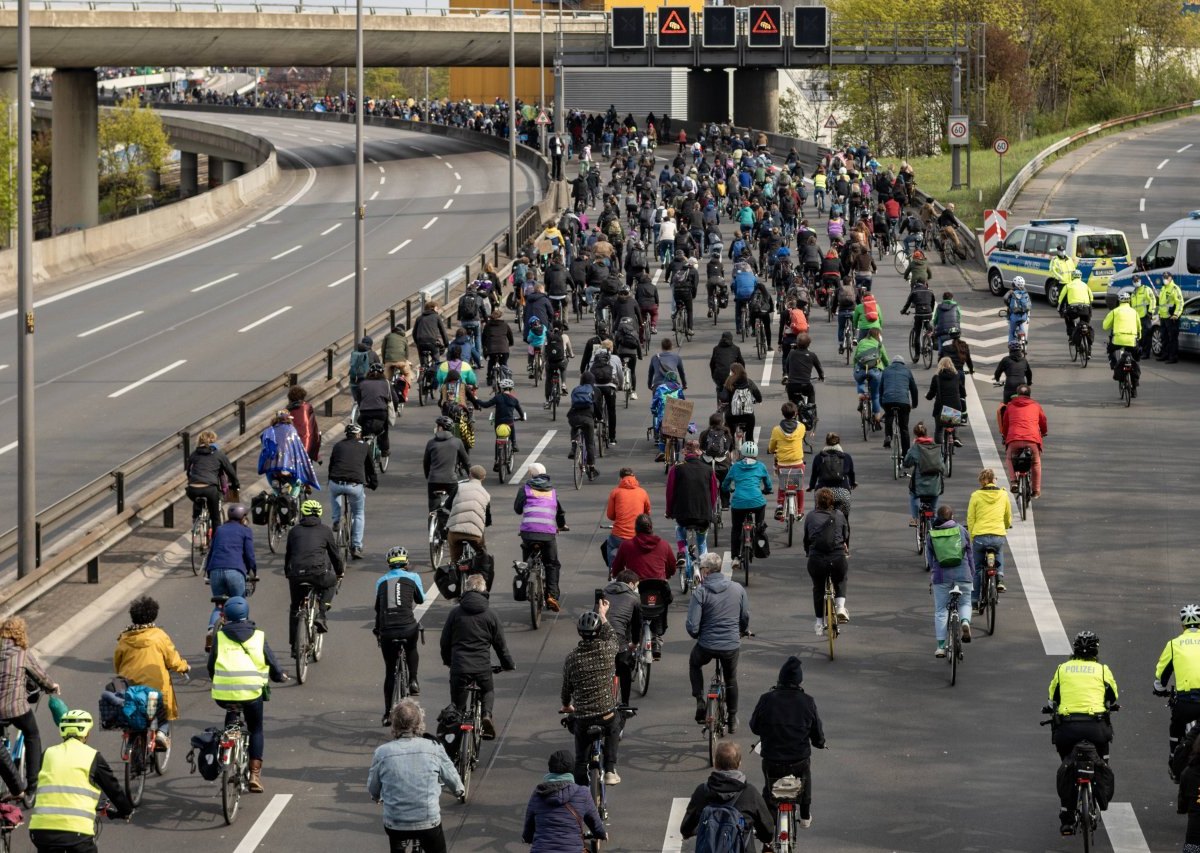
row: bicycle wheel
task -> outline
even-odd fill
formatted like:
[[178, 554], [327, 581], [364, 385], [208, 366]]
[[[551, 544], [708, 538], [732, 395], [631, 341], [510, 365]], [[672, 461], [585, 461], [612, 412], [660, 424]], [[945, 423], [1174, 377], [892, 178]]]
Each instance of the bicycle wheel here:
[[471, 775], [474, 762], [474, 732], [464, 732], [460, 731], [461, 741], [458, 754], [456, 758], [455, 765], [463, 785], [463, 800], [465, 803], [469, 796]]
[[584, 459], [584, 450], [582, 442], [575, 440], [572, 443], [574, 453], [573, 476], [574, 485], [576, 490], [580, 489], [582, 484], [586, 467], [586, 463]]
[[637, 692], [639, 696], [645, 696], [648, 690], [650, 678], [649, 677], [649, 666], [643, 658], [642, 651], [640, 647], [634, 652], [634, 657], [631, 672], [631, 682], [632, 686]]
[[301, 610], [301, 622], [296, 628], [296, 642], [294, 652], [298, 684], [304, 684], [307, 678], [310, 654], [308, 631], [306, 627], [308, 620], [308, 604], [307, 601]]
[[557, 411], [561, 394], [560, 389], [557, 382], [552, 383], [550, 402], [551, 421], [557, 421]]
[[909, 256], [902, 248], [897, 250], [896, 254], [894, 256], [894, 265], [897, 273], [902, 275], [909, 263]]
[[909, 339], [909, 350], [912, 362], [915, 364], [920, 360], [921, 354], [921, 335], [918, 329], [914, 327], [910, 332]]
[[922, 363], [926, 369], [932, 369], [934, 358], [935, 347], [931, 338], [927, 337], [923, 339], [922, 350]]
[[792, 548], [796, 518], [794, 503], [794, 499], [789, 496], [786, 500], [786, 507], [785, 511], [786, 517], [787, 541], [787, 546]]
[[269, 549], [271, 553], [278, 553], [282, 530], [279, 520], [277, 506], [273, 500], [268, 508], [267, 531], [267, 536]]
[[348, 565], [351, 559], [351, 528], [352, 522], [349, 510], [348, 498], [343, 495], [338, 497], [339, 511], [339, 526], [336, 536], [337, 546], [344, 564]]
[[1085, 336], [1080, 342], [1079, 348], [1080, 367], [1085, 369], [1091, 356], [1090, 345]]
[[542, 567], [538, 566], [531, 574], [532, 588], [529, 593], [530, 616], [532, 628], [536, 631], [540, 626], [541, 616], [545, 601], [544, 581]]
[[504, 482], [509, 482], [513, 473], [513, 454], [511, 441], [507, 441], [504, 445], [502, 452], [501, 469], [501, 473]]
[[719, 740], [718, 725], [719, 705], [718, 698], [710, 696], [707, 700], [706, 719], [706, 729], [708, 744], [708, 763], [710, 767], [715, 767], [715, 751]]
[[1031, 480], [1029, 475], [1025, 475], [1020, 478], [1019, 488], [1020, 508], [1021, 517], [1023, 521], [1027, 519], [1027, 512], [1032, 500]]
[[223, 817], [227, 825], [232, 825], [238, 813], [240, 804], [242, 775], [241, 760], [238, 756], [222, 769], [221, 792]]
[[849, 322], [847, 322], [843, 329], [842, 350], [846, 365], [850, 365], [851, 361], [852, 352], [854, 348]]
[[1127, 379], [1122, 378], [1120, 385], [1120, 390], [1121, 398], [1126, 408], [1130, 407], [1132, 398], [1131, 391], [1131, 385]]
[[723, 525], [722, 510], [719, 496], [715, 503], [710, 524], [710, 530], [711, 544], [716, 547], [719, 543], [719, 532]]
[[1079, 353], [1079, 351], [1073, 336], [1068, 338], [1068, 349], [1071, 361], [1076, 363]]
[[917, 527], [915, 528], [916, 534], [917, 553], [924, 556], [925, 550], [925, 542], [927, 529], [925, 520], [923, 514], [919, 518]]
[[428, 524], [428, 534], [431, 562], [431, 567], [436, 568], [442, 564], [442, 559], [444, 556], [445, 544], [438, 527], [437, 512], [430, 513]]
[[201, 514], [193, 523], [191, 537], [191, 566], [194, 576], [197, 576], [205, 561], [208, 543], [208, 513], [206, 506], [201, 510]]
[[956, 683], [958, 666], [961, 655], [961, 622], [957, 614], [956, 607], [948, 618], [947, 627], [947, 648], [949, 661], [951, 669], [950, 683], [953, 687]]
[[860, 400], [860, 422], [863, 440], [868, 442], [870, 417], [869, 412], [870, 407], [867, 400]]
[[755, 340], [757, 357], [761, 360], [765, 358], [766, 354], [766, 343], [765, 332], [761, 325], [756, 322], [755, 331]]
[[892, 440], [893, 444], [892, 449], [892, 458], [893, 476], [894, 480], [898, 480], [902, 471], [902, 464], [903, 458], [901, 454], [902, 447], [899, 435], [893, 435]]
[[322, 656], [325, 639], [327, 632], [320, 632], [314, 627], [311, 634], [311, 642], [312, 654], [314, 662], [319, 662]]
[[741, 554], [741, 563], [744, 575], [743, 585], [749, 587], [750, 571], [751, 565], [753, 558], [753, 532], [748, 530], [744, 532], [743, 541], [743, 548]]
[[997, 581], [994, 574], [988, 578], [984, 592], [986, 597], [984, 600], [987, 630], [990, 637], [995, 634], [996, 621], [996, 616], [999, 594], [997, 588]]
[[676, 348], [679, 349], [686, 338], [685, 330], [683, 327], [684, 318], [682, 312], [676, 312], [672, 319], [673, 332]]
[[1094, 807], [1092, 801], [1090, 785], [1084, 785], [1081, 790], [1079, 795], [1077, 811], [1078, 824], [1083, 840], [1083, 846], [1085, 853], [1090, 853], [1094, 848], [1094, 836], [1093, 815]]
[[835, 611], [833, 589], [827, 579], [825, 599], [825, 610], [824, 614], [830, 662], [835, 659], [835, 647], [838, 630]]
[[132, 804], [136, 807], [140, 805], [144, 792], [147, 768], [145, 766], [146, 742], [146, 733], [142, 732], [129, 735], [128, 742], [128, 757], [124, 764], [124, 783], [125, 791]]

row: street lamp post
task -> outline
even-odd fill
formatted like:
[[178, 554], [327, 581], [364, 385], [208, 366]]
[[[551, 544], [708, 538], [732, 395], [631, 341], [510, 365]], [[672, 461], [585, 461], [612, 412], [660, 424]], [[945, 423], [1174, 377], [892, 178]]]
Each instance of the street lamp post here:
[[910, 123], [911, 101], [911, 87], [905, 87], [906, 99], [905, 128], [905, 135], [904, 158], [907, 162], [911, 157], [910, 140]]
[[356, 0], [356, 95], [355, 128], [355, 265], [354, 327], [356, 344], [365, 335], [365, 279], [364, 275], [365, 255], [364, 159], [363, 122], [364, 101], [363, 8], [363, 0]]
[[509, 257], [515, 259], [517, 250], [515, 173], [516, 167], [517, 125], [515, 70], [515, 0], [509, 0], [509, 100], [508, 119], [509, 155]]
[[29, 0], [18, 0], [17, 134], [17, 287], [18, 305], [17, 318], [18, 424], [17, 439], [18, 469], [17, 562], [18, 576], [23, 578], [35, 570], [37, 562], [36, 524], [34, 401], [34, 316], [32, 276], [33, 232], [32, 215], [32, 111]]
[[[538, 105], [539, 115], [545, 108], [544, 68], [545, 28], [544, 0], [539, 0], [539, 98]], [[547, 147], [546, 126], [540, 122], [537, 126], [539, 135], [539, 147], [542, 154], [546, 154]]]
[[555, 132], [559, 139], [565, 157], [566, 153], [565, 128], [564, 87], [565, 83], [563, 61], [564, 57], [562, 8], [564, 0], [558, 0], [558, 14], [557, 51], [555, 65]]

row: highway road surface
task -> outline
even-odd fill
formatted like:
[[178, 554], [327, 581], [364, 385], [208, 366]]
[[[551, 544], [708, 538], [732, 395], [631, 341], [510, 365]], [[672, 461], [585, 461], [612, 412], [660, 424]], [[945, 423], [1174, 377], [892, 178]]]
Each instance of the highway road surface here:
[[[762, 780], [745, 719], [788, 655], [804, 660], [804, 682], [824, 717], [828, 749], [813, 756], [814, 824], [800, 836], [802, 850], [931, 852], [1078, 850], [1082, 841], [1059, 837], [1054, 777], [1058, 762], [1039, 714], [1049, 680], [1077, 630], [1094, 629], [1122, 691], [1112, 755], [1118, 789], [1098, 838], [1099, 850], [1133, 853], [1179, 849], [1185, 828], [1165, 766], [1168, 711], [1149, 691], [1161, 646], [1177, 632], [1179, 606], [1197, 598], [1187, 492], [1200, 476], [1190, 398], [1199, 384], [1188, 361], [1169, 369], [1147, 366], [1141, 393], [1130, 410], [1119, 407], [1115, 383], [1099, 361], [1082, 370], [1068, 361], [1060, 319], [1036, 301], [1030, 341], [1035, 393], [1050, 417], [1043, 496], [1009, 534], [1007, 581], [995, 637], [977, 628], [953, 688], [944, 662], [935, 659], [927, 575], [914, 549], [904, 481], [895, 482], [878, 434], [861, 439], [850, 369], [837, 358], [833, 327], [814, 311], [814, 348], [826, 363], [817, 439], [836, 429], [858, 472], [848, 603], [851, 616], [833, 663], [812, 628], [810, 585], [801, 551], [774, 533], [771, 559], [755, 563], [749, 589], [754, 637], [745, 642], [740, 670], [743, 727], [736, 734], [752, 784]], [[217, 787], [187, 774], [180, 759], [187, 736], [220, 719], [202, 676], [180, 689], [183, 719], [176, 724], [177, 746], [167, 777], [152, 780], [133, 825], [106, 828], [101, 847], [192, 850], [386, 849], [379, 814], [364, 790], [371, 752], [386, 736], [380, 725], [382, 668], [371, 633], [373, 585], [391, 545], [407, 545], [429, 586], [420, 457], [434, 412], [410, 405], [393, 437], [393, 463], [367, 504], [366, 559], [351, 566], [334, 610], [325, 658], [312, 668], [308, 685], [277, 688], [268, 707], [265, 795], [250, 798], [233, 828], [222, 825]], [[518, 521], [509, 508], [517, 487], [489, 480], [495, 521], [487, 536], [499, 570], [491, 602], [501, 617], [518, 671], [496, 677], [498, 740], [486, 744], [468, 805], [443, 797], [443, 821], [453, 851], [519, 851], [523, 807], [551, 752], [571, 744], [556, 715], [562, 660], [575, 643], [574, 621], [604, 578], [599, 556], [605, 500], [623, 464], [633, 467], [662, 518], [664, 477], [644, 436], [649, 421], [647, 396], [618, 412], [618, 448], [601, 462], [601, 479], [576, 491], [570, 486], [569, 434], [539, 408], [540, 393], [519, 376], [518, 391], [531, 413], [522, 429], [520, 466], [541, 460], [558, 483], [571, 531], [560, 535], [565, 612], [531, 631], [526, 609], [508, 594]], [[676, 602], [663, 656], [621, 746], [620, 785], [610, 790], [612, 850], [647, 852], [691, 850], [676, 833], [685, 799], [707, 775], [704, 740], [691, 717], [683, 602]], [[199, 668], [208, 591], [183, 564], [179, 544], [100, 594], [80, 584], [67, 584], [31, 609], [34, 635], [54, 658], [52, 671], [71, 703], [94, 706], [129, 599], [147, 589], [163, 603], [160, 621]], [[980, 466], [999, 467], [991, 372], [1005, 346], [994, 300], [950, 268], [936, 267], [934, 286], [957, 294], [978, 372], [969, 382], [968, 426], [943, 498], [963, 515]], [[256, 529], [264, 578], [251, 610], [277, 651], [286, 649], [286, 586]], [[450, 606], [435, 598], [422, 616], [429, 638], [421, 653], [422, 700], [430, 725], [449, 697], [436, 639]], [[716, 328], [700, 317], [697, 338], [683, 349], [698, 421], [714, 408], [706, 361], [719, 333], [733, 324], [727, 311]], [[875, 281], [890, 352], [903, 353], [910, 320], [898, 314], [907, 289], [887, 259]], [[760, 362], [747, 345], [747, 364], [767, 399], [756, 411], [764, 434], [775, 423], [782, 393], [777, 352]], [[115, 762], [119, 740], [105, 732], [93, 740]], [[490, 468], [491, 446], [483, 428], [474, 458]], [[915, 369], [923, 396], [932, 373]], [[923, 399], [918, 416], [928, 421], [932, 405]], [[572, 328], [577, 345], [588, 331]], [[727, 527], [717, 548], [728, 549]], [[15, 849], [31, 849], [22, 834]]]
[[[277, 146], [284, 176], [276, 193], [223, 229], [40, 288], [37, 296], [37, 432], [38, 506], [49, 505], [165, 437], [315, 353], [353, 328], [354, 233], [354, 126], [246, 114], [197, 114], [191, 118], [236, 127], [268, 138]], [[460, 266], [467, 257], [508, 226], [506, 159], [445, 137], [368, 127], [366, 139], [366, 311], [368, 318]], [[0, 340], [0, 515], [15, 516], [16, 436], [16, 345], [13, 336]], [[517, 173], [518, 203], [522, 209], [537, 199], [536, 181], [523, 166]], [[15, 297], [0, 303], [0, 318], [15, 317]]]

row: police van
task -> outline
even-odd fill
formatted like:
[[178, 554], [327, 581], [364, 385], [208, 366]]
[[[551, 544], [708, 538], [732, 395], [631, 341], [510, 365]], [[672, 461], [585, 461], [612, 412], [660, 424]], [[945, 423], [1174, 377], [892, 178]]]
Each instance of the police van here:
[[1107, 226], [1083, 225], [1075, 218], [1039, 219], [1013, 229], [986, 257], [989, 289], [993, 295], [1001, 296], [1012, 287], [1013, 277], [1023, 276], [1030, 293], [1043, 293], [1052, 304], [1057, 303], [1060, 283], [1050, 276], [1050, 261], [1060, 247], [1074, 263], [1096, 299], [1103, 298], [1114, 274], [1130, 265], [1128, 245], [1124, 232]]
[[1200, 294], [1200, 210], [1196, 210], [1165, 228], [1139, 257], [1135, 258], [1132, 266], [1114, 276], [1109, 287], [1108, 302], [1115, 305], [1116, 295], [1120, 289], [1134, 286], [1134, 274], [1148, 279], [1157, 292], [1161, 287], [1163, 272], [1170, 272], [1175, 282], [1187, 296]]

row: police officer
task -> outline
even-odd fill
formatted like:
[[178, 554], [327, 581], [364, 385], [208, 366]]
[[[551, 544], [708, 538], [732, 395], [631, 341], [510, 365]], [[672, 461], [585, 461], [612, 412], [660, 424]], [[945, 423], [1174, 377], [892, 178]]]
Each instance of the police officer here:
[[1141, 358], [1148, 358], [1151, 354], [1151, 326], [1158, 309], [1158, 301], [1156, 293], [1147, 279], [1139, 275], [1136, 280], [1136, 285], [1130, 301], [1140, 320], [1141, 328]]
[[[1086, 740], [1092, 743], [1100, 757], [1106, 761], [1113, 732], [1108, 715], [1109, 708], [1118, 699], [1118, 687], [1109, 668], [1098, 661], [1098, 636], [1090, 631], [1082, 631], [1074, 638], [1071, 658], [1057, 667], [1049, 685], [1049, 703], [1044, 711], [1054, 713], [1053, 742], [1061, 759], [1066, 760], [1079, 742]], [[1068, 835], [1073, 825], [1074, 792], [1070, 799], [1061, 801], [1060, 817], [1064, 833]]]
[[414, 697], [420, 694], [418, 677], [419, 661], [418, 641], [419, 625], [413, 608], [425, 601], [422, 582], [419, 575], [408, 570], [409, 560], [405, 547], [397, 546], [389, 550], [387, 557], [388, 572], [376, 580], [375, 623], [373, 631], [380, 645], [385, 665], [383, 725], [391, 725], [392, 702], [397, 663], [401, 648], [404, 648], [409, 676], [408, 693]]
[[1073, 270], [1070, 278], [1059, 294], [1057, 305], [1060, 314], [1064, 320], [1069, 341], [1074, 338], [1078, 320], [1090, 323], [1092, 314], [1091, 307], [1092, 293], [1089, 287], [1083, 283], [1080, 271]]
[[1049, 272], [1052, 278], [1056, 279], [1060, 283], [1060, 287], [1064, 288], [1069, 284], [1076, 269], [1076, 265], [1071, 259], [1067, 257], [1064, 249], [1061, 247], [1055, 250], [1055, 256], [1051, 259]]
[[38, 795], [29, 824], [31, 840], [39, 851], [70, 851], [74, 853], [96, 853], [95, 834], [96, 809], [102, 793], [109, 801], [109, 819], [126, 819], [132, 815], [133, 807], [104, 757], [86, 742], [93, 726], [93, 717], [85, 710], [69, 710], [60, 718], [59, 729], [64, 742], [45, 749], [38, 779]]
[[1168, 642], [1159, 658], [1153, 690], [1155, 695], [1164, 696], [1171, 693], [1165, 685], [1174, 678], [1174, 694], [1171, 704], [1171, 718], [1169, 728], [1169, 758], [1173, 754], [1189, 724], [1200, 719], [1200, 606], [1189, 604], [1180, 609], [1180, 619], [1184, 632]]
[[[1162, 288], [1158, 298], [1158, 309], [1162, 334], [1162, 352], [1158, 358], [1169, 364], [1178, 363], [1178, 342], [1180, 319], [1183, 308], [1183, 292], [1169, 272], [1163, 272]], [[1144, 342], [1146, 353], [1150, 353], [1148, 340]]]
[[1107, 314], [1103, 322], [1103, 328], [1110, 332], [1110, 339], [1107, 346], [1110, 368], [1116, 370], [1116, 349], [1124, 348], [1132, 355], [1132, 371], [1131, 376], [1132, 396], [1136, 397], [1140, 378], [1140, 352], [1138, 345], [1141, 334], [1141, 325], [1136, 313], [1129, 304], [1131, 297], [1127, 289], [1119, 294], [1119, 305]]

